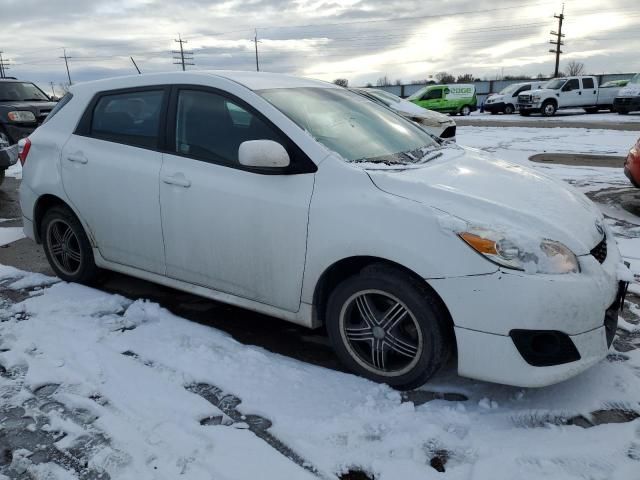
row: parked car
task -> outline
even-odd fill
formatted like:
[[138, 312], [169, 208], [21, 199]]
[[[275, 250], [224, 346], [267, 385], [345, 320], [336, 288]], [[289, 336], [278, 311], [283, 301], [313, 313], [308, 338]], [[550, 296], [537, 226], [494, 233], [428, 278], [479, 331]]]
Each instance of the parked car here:
[[17, 163], [18, 157], [18, 146], [16, 145], [11, 146], [8, 141], [4, 138], [0, 137], [0, 185], [4, 182], [6, 171], [9, 167]]
[[512, 114], [518, 110], [518, 95], [523, 92], [542, 88], [545, 82], [522, 82], [512, 84], [506, 87], [497, 94], [490, 94], [484, 104], [484, 109], [492, 114], [504, 113], [505, 114]]
[[0, 140], [11, 145], [15, 144], [22, 138], [26, 137], [38, 126], [43, 122], [46, 117], [56, 105], [43, 91], [34, 84], [30, 82], [19, 81], [14, 79], [0, 79]]
[[640, 188], [640, 137], [635, 145], [631, 149], [625, 161], [624, 168], [624, 172], [627, 177], [636, 188]]
[[477, 109], [477, 101], [475, 85], [471, 84], [452, 84], [450, 85], [428, 85], [419, 90], [408, 98], [408, 100], [424, 108], [442, 113], [457, 114], [466, 116]]
[[601, 86], [600, 84], [600, 88], [608, 88], [623, 87], [627, 86], [630, 80], [613, 80], [605, 82]]
[[25, 234], [43, 245], [52, 269], [64, 281], [86, 283], [94, 281], [99, 268], [113, 270], [314, 328], [325, 326], [337, 355], [355, 373], [402, 389], [424, 384], [456, 350], [459, 375], [518, 386], [544, 386], [573, 376], [604, 358], [613, 340], [621, 297], [618, 278], [621, 262], [616, 242], [599, 209], [576, 189], [536, 171], [448, 143], [441, 143], [416, 124], [378, 104], [333, 84], [275, 74], [225, 71], [148, 74], [75, 85], [46, 123], [21, 142], [20, 160], [24, 167], [20, 195]]
[[351, 88], [353, 92], [363, 95], [372, 100], [380, 103], [419, 124], [428, 131], [434, 135], [443, 139], [448, 140], [455, 141], [456, 129], [456, 124], [454, 120], [445, 115], [422, 108], [411, 102], [383, 90], [370, 88]]
[[620, 90], [614, 102], [614, 110], [619, 114], [624, 115], [634, 111], [640, 111], [640, 73], [634, 76], [629, 82], [628, 85]]
[[594, 113], [602, 109], [612, 109], [614, 100], [617, 93], [614, 89], [599, 89], [596, 78], [592, 76], [582, 76], [580, 77], [569, 77], [557, 78], [550, 81], [541, 89], [519, 94], [518, 99], [518, 107], [521, 115], [527, 116], [533, 113], [540, 113], [544, 116], [553, 116], [558, 109], [577, 108], [582, 108], [588, 113]]

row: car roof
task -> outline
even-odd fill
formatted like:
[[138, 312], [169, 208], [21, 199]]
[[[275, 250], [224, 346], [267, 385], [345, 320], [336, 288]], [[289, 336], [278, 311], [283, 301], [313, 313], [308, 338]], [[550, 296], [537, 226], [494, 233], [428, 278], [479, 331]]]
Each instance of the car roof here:
[[185, 72], [174, 72], [156, 73], [110, 78], [77, 84], [72, 87], [72, 91], [88, 90], [97, 91], [105, 89], [130, 88], [150, 85], [195, 83], [204, 82], [213, 76], [224, 78], [242, 85], [251, 90], [257, 90], [281, 88], [301, 88], [305, 87], [326, 88], [342, 88], [336, 85], [323, 81], [275, 73], [263, 72], [212, 70], [193, 70]]

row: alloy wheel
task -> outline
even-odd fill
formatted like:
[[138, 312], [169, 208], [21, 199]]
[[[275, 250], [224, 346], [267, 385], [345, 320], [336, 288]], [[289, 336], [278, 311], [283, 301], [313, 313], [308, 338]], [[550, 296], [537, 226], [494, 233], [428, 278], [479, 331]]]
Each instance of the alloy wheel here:
[[48, 248], [52, 259], [58, 269], [68, 276], [74, 276], [80, 271], [82, 264], [82, 254], [78, 238], [69, 224], [59, 219], [55, 219], [48, 224], [46, 238]]
[[367, 290], [355, 293], [343, 305], [339, 319], [340, 333], [345, 346], [354, 360], [364, 368], [375, 374], [390, 377], [401, 376], [414, 368], [423, 353], [424, 343], [420, 327], [413, 313], [395, 296], [379, 290]]

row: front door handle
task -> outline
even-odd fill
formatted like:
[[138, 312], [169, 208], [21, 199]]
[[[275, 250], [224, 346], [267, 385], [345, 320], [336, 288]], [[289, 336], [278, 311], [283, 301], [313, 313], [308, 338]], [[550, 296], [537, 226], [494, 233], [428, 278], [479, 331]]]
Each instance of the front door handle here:
[[178, 173], [173, 175], [166, 175], [162, 176], [162, 181], [166, 184], [178, 186], [184, 188], [188, 188], [191, 186], [191, 182], [181, 173]]
[[71, 162], [83, 164], [87, 164], [88, 160], [84, 155], [80, 154], [77, 154], [73, 155], [69, 155], [67, 156], [67, 160]]

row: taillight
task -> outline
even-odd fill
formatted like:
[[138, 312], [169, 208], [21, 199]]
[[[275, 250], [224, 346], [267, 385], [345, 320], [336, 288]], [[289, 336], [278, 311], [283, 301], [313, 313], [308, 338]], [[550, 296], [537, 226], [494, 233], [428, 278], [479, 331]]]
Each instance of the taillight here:
[[25, 163], [30, 150], [31, 142], [29, 137], [22, 139], [18, 142], [18, 157], [23, 167]]

